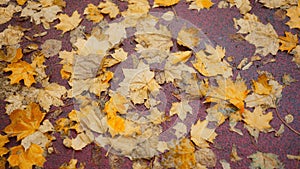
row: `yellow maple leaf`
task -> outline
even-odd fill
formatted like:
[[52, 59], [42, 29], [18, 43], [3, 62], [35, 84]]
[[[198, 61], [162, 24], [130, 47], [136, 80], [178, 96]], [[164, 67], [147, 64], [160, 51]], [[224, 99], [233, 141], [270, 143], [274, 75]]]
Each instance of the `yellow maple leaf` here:
[[239, 10], [241, 14], [245, 14], [251, 10], [251, 8], [252, 8], [249, 0], [234, 0], [234, 4]]
[[207, 97], [206, 102], [213, 102], [218, 103], [222, 101], [227, 101], [237, 107], [241, 113], [244, 111], [244, 101], [247, 96], [249, 92], [245, 83], [243, 79], [237, 79], [234, 83], [230, 78], [226, 79], [222, 78], [217, 78], [218, 87], [212, 85], [207, 93]]
[[202, 148], [209, 147], [208, 143], [206, 142], [208, 141], [213, 143], [213, 141], [217, 135], [215, 132], [215, 129], [211, 129], [207, 127], [209, 121], [205, 120], [202, 121], [200, 120], [199, 119], [197, 123], [192, 125], [191, 130], [191, 140], [198, 146]]
[[170, 116], [172, 116], [176, 114], [177, 114], [179, 118], [183, 121], [184, 121], [188, 113], [192, 114], [192, 107], [189, 105], [187, 100], [182, 100], [184, 101], [172, 103], [172, 106], [170, 110]]
[[229, 63], [224, 60], [225, 54], [225, 49], [219, 46], [215, 48], [209, 45], [206, 45], [206, 51], [202, 50], [197, 53], [196, 54], [196, 59], [193, 63], [193, 65], [202, 75], [210, 77], [213, 76], [221, 75], [227, 78], [232, 75], [232, 69]]
[[8, 159], [10, 166], [14, 167], [18, 166], [21, 169], [32, 169], [32, 166], [35, 165], [41, 167], [43, 167], [43, 165], [46, 160], [43, 155], [44, 151], [41, 147], [35, 144], [32, 144], [27, 151], [25, 151], [22, 145], [17, 146], [13, 147], [10, 149], [11, 153]]
[[107, 113], [108, 114], [116, 114], [117, 112], [121, 114], [126, 114], [127, 108], [126, 103], [128, 103], [128, 100], [122, 95], [118, 93], [113, 93], [115, 94], [111, 94], [111, 96], [110, 100], [105, 103], [105, 107], [103, 111]]
[[253, 113], [247, 110], [245, 112], [243, 115], [244, 118], [243, 121], [252, 128], [256, 129], [263, 132], [267, 132], [268, 130], [272, 128], [270, 124], [269, 123], [273, 118], [272, 112], [268, 112], [267, 114], [263, 114], [263, 109], [259, 106], [254, 109]]
[[176, 64], [180, 62], [184, 62], [183, 63], [187, 62], [190, 57], [192, 56], [192, 52], [190, 51], [178, 51], [180, 52], [172, 53], [170, 57], [170, 62], [171, 60], [172, 64]]
[[167, 152], [163, 154], [163, 156], [162, 165], [166, 168], [174, 168], [183, 169], [194, 168], [196, 164], [195, 149], [194, 145], [193, 144], [189, 139], [185, 138], [181, 140], [179, 144], [172, 148]]
[[154, 76], [154, 72], [150, 71], [149, 65], [143, 64], [145, 63], [140, 63], [137, 69], [123, 69], [123, 72], [125, 76], [125, 78], [120, 84], [119, 92], [124, 95], [129, 95], [131, 100], [135, 104], [142, 104], [146, 102], [149, 98], [150, 93], [151, 94], [156, 95], [158, 92], [160, 87], [158, 83], [155, 81]]
[[87, 4], [89, 5], [85, 8], [84, 13], [85, 14], [87, 19], [95, 23], [97, 23], [101, 21], [101, 19], [102, 21], [104, 17], [101, 13], [101, 10], [96, 6], [93, 4]]
[[281, 51], [286, 51], [284, 50], [288, 51], [289, 54], [291, 50], [292, 50], [297, 46], [298, 40], [297, 34], [294, 35], [290, 32], [285, 32], [285, 38], [284, 36], [280, 36], [279, 38], [281, 45], [279, 48]]
[[105, 14], [109, 14], [109, 17], [112, 18], [116, 18], [116, 17], [119, 13], [119, 9], [117, 5], [109, 0], [108, 0], [104, 2], [99, 2], [101, 3], [97, 6], [100, 8], [101, 8], [101, 13]]
[[10, 118], [11, 122], [4, 130], [4, 132], [8, 134], [10, 136], [17, 136], [17, 141], [18, 141], [33, 133], [39, 129], [40, 124], [43, 119], [45, 115], [45, 114], [40, 111], [40, 109], [39, 105], [35, 103], [32, 103], [27, 106], [26, 110], [22, 110], [18, 109], [13, 111], [10, 115]]
[[134, 16], [138, 15], [138, 16], [146, 14], [149, 12], [150, 6], [148, 0], [128, 0], [128, 6], [127, 10], [121, 13], [123, 17], [130, 16]]
[[25, 4], [27, 1], [28, 0], [17, 0], [18, 5], [22, 5], [21, 6]]
[[1, 135], [0, 133], [0, 157], [1, 157], [9, 152], [9, 150], [3, 146], [5, 145], [5, 144], [9, 142], [8, 136], [6, 135]]
[[80, 163], [80, 166], [78, 168], [76, 167], [78, 160], [76, 159], [72, 159], [68, 162], [70, 163], [65, 163], [60, 166], [59, 169], [84, 169], [84, 167], [83, 163]]
[[104, 58], [102, 62], [103, 67], [111, 67], [121, 62], [122, 62], [127, 59], [128, 53], [123, 50], [123, 48], [119, 48], [121, 49], [117, 49], [116, 48], [115, 53], [111, 54], [112, 58]]
[[214, 3], [210, 1], [212, 0], [187, 0], [187, 2], [192, 2], [189, 7], [189, 9], [195, 9], [199, 11], [199, 10], [204, 9], [208, 9], [212, 6], [213, 6]]
[[58, 17], [60, 21], [60, 23], [56, 25], [55, 26], [56, 29], [64, 31], [61, 33], [64, 34], [64, 33], [72, 30], [76, 28], [82, 20], [80, 17], [80, 15], [77, 11], [77, 10], [73, 12], [72, 16], [69, 17], [67, 14], [60, 14]]
[[263, 94], [268, 95], [270, 94], [272, 90], [272, 86], [268, 84], [268, 80], [269, 80], [266, 74], [263, 74], [259, 76], [257, 81], [252, 80], [253, 85], [254, 89], [254, 92], [258, 94]]
[[181, 0], [154, 0], [154, 6], [152, 7], [165, 6], [171, 6], [176, 4]]
[[124, 114], [126, 113], [127, 109], [126, 103], [128, 102], [126, 98], [120, 94], [119, 93], [115, 93], [113, 94], [112, 94], [110, 99], [109, 101], [105, 103], [105, 107], [103, 111], [106, 113], [107, 113], [107, 122], [109, 126], [113, 131], [110, 133], [114, 136], [116, 134], [112, 134], [115, 133], [117, 134], [125, 131], [125, 119], [124, 119], [118, 115], [117, 114], [117, 113]]
[[297, 6], [293, 6], [288, 9], [287, 10], [287, 14], [286, 14], [289, 18], [290, 16], [290, 20], [286, 23], [290, 28], [296, 28], [300, 29], [300, 1], [298, 1], [298, 5]]
[[49, 83], [51, 84], [46, 84], [46, 85], [44, 88], [44, 89], [39, 90], [39, 92], [37, 96], [37, 100], [38, 102], [44, 110], [49, 111], [51, 105], [57, 106], [61, 106], [64, 104], [62, 100], [61, 101], [61, 97], [67, 93], [67, 91], [65, 87], [60, 85], [56, 83]]
[[38, 75], [37, 74], [32, 66], [28, 63], [24, 61], [20, 61], [18, 62], [9, 64], [7, 67], [7, 68], [2, 69], [6, 72], [11, 71], [12, 71], [12, 73], [9, 77], [11, 85], [12, 84], [18, 83], [22, 80], [24, 80], [24, 84], [28, 87], [29, 87], [34, 83], [36, 82], [34, 78], [34, 75]]

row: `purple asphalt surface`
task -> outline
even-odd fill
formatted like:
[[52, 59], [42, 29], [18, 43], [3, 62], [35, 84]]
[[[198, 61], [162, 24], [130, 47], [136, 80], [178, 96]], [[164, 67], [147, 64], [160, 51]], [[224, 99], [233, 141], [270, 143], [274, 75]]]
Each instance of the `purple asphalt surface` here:
[[[238, 128], [243, 129], [244, 137], [229, 131], [229, 125], [227, 120], [224, 124], [218, 127], [216, 131], [218, 135], [212, 148], [218, 159], [224, 159], [231, 164], [232, 169], [239, 169], [248, 168], [251, 160], [246, 157], [258, 151], [272, 153], [279, 155], [280, 161], [285, 164], [285, 168], [290, 169], [294, 169], [299, 168], [299, 161], [287, 159], [286, 154], [299, 155], [300, 151], [300, 137], [286, 127], [282, 136], [278, 138], [274, 136], [274, 133], [260, 133], [258, 143], [253, 139], [243, 127], [242, 123], [238, 123]], [[244, 57], [250, 58], [254, 53], [255, 47], [247, 42], [235, 40], [231, 37], [238, 31], [234, 28], [233, 18], [241, 18], [242, 16], [236, 8], [218, 9], [217, 4], [220, 1], [212, 0], [215, 4], [210, 10], [202, 10], [199, 12], [195, 10], [188, 10], [188, 4], [183, 1], [173, 7], [151, 9], [151, 11], [156, 12], [176, 11], [177, 15], [181, 18], [189, 21], [202, 30], [207, 36], [213, 44], [223, 46], [226, 50], [226, 56], [234, 56], [235, 58], [231, 65], [238, 65]], [[87, 146], [81, 151], [75, 151], [64, 147], [60, 138], [59, 134], [55, 134], [57, 140], [53, 142], [54, 153], [47, 156], [47, 161], [43, 167], [47, 169], [56, 169], [63, 163], [68, 162], [72, 157], [84, 163], [87, 169], [99, 168], [104, 169], [110, 169], [109, 158], [105, 155], [107, 151], [92, 144]], [[234, 70], [235, 75], [239, 72], [244, 79], [246, 79], [250, 88], [250, 79], [257, 79], [257, 70], [264, 70], [272, 73], [277, 81], [282, 84], [281, 78], [284, 73], [290, 74], [294, 79], [300, 79], [300, 71], [292, 60], [292, 56], [284, 52], [278, 51], [277, 56], [266, 56], [276, 58], [276, 62], [264, 65], [260, 62], [255, 63], [249, 70], [243, 71], [239, 71]], [[283, 89], [282, 96], [278, 106], [279, 114], [283, 117], [289, 113], [294, 116], [294, 122], [289, 125], [300, 132], [300, 80]], [[264, 24], [269, 22], [272, 24], [279, 36], [283, 36], [285, 31], [290, 31], [294, 34], [300, 32], [294, 29], [291, 31], [285, 23], [288, 19], [281, 20], [275, 16], [276, 10], [271, 10], [264, 7], [261, 4], [251, 1], [252, 8], [251, 13], [254, 13]], [[62, 85], [67, 85], [67, 81], [61, 79], [60, 72], [61, 66], [57, 55], [46, 60], [47, 69], [47, 73], [50, 77], [50, 82], [56, 82]], [[53, 39], [62, 40], [63, 44], [63, 50], [71, 50], [71, 45], [69, 42], [69, 32], [62, 36], [60, 31], [56, 30], [52, 27], [51, 31], [44, 37], [39, 39], [41, 43], [47, 39]], [[94, 0], [88, 0], [76, 1], [66, 0], [67, 6], [63, 11], [69, 15], [76, 9], [81, 15], [88, 3], [99, 4]], [[0, 103], [0, 128], [2, 131], [9, 122], [9, 118], [5, 113], [5, 103], [2, 99]], [[230, 154], [233, 144], [237, 144], [238, 153], [243, 159], [237, 162], [230, 162]], [[8, 23], [0, 25], [0, 31], [3, 31], [7, 25], [19, 25], [28, 28], [32, 25], [28, 22], [22, 22], [14, 19]], [[131, 168], [132, 163], [128, 158], [122, 157], [117, 163], [124, 169]], [[272, 109], [274, 118], [270, 125], [277, 130], [282, 123], [276, 115]], [[93, 26], [92, 23], [84, 19], [81, 24], [86, 26], [86, 31], [89, 32]], [[73, 107], [67, 107], [59, 117], [64, 117]], [[33, 27], [33, 32], [37, 30], [42, 30], [41, 26]], [[15, 140], [12, 139], [8, 146], [16, 145]], [[200, 116], [204, 117], [205, 113], [201, 109], [199, 112]], [[222, 168], [218, 161], [215, 168]], [[24, 41], [21, 46], [26, 46], [29, 42]], [[115, 1], [125, 8], [123, 2]], [[59, 22], [56, 20], [52, 26]]]

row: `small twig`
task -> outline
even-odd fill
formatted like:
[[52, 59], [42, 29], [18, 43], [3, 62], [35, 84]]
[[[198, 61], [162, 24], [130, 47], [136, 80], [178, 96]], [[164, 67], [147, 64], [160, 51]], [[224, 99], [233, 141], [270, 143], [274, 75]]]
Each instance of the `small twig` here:
[[298, 135], [300, 135], [300, 132], [299, 132], [293, 128], [283, 119], [282, 118], [279, 113], [276, 107], [275, 110], [276, 114], [278, 117], [286, 127], [288, 127], [290, 130]]

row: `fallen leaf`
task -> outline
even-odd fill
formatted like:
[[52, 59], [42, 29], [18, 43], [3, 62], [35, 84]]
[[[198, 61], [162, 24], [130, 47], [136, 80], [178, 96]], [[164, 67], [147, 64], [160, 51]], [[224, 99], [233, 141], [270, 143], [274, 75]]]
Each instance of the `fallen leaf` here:
[[293, 60], [292, 61], [296, 63], [297, 67], [300, 67], [300, 45], [297, 45], [295, 49], [290, 53], [293, 54]]
[[6, 7], [0, 7], [0, 24], [3, 24], [9, 22], [13, 17], [14, 13], [19, 12], [23, 9], [19, 6], [17, 6], [13, 4], [10, 4]]
[[264, 132], [264, 133], [268, 132], [272, 130], [272, 126], [269, 123], [273, 118], [272, 112], [268, 112], [267, 114], [264, 114], [264, 110], [260, 107], [255, 107], [254, 111], [252, 112], [248, 111], [250, 110], [245, 110], [244, 114], [243, 115], [243, 120], [246, 124], [248, 126], [247, 128], [250, 134], [255, 137], [256, 141], [258, 138], [259, 132]]
[[293, 155], [287, 154], [287, 158], [293, 160], [300, 160], [300, 156], [299, 155], [297, 156], [298, 155]]
[[170, 110], [170, 116], [172, 116], [176, 114], [178, 115], [179, 119], [182, 119], [180, 120], [184, 121], [188, 113], [191, 114], [192, 112], [192, 107], [189, 105], [187, 100], [182, 100], [184, 101], [172, 103], [172, 106]]
[[154, 9], [156, 7], [162, 6], [166, 7], [167, 6], [171, 6], [176, 4], [181, 0], [154, 0], [154, 6], [153, 4]]
[[129, 95], [131, 100], [135, 104], [142, 104], [146, 102], [149, 98], [150, 94], [154, 95], [158, 92], [160, 87], [158, 83], [155, 81], [154, 76], [154, 72], [150, 71], [149, 65], [143, 64], [145, 63], [140, 63], [137, 69], [123, 69], [123, 74], [125, 75], [125, 79], [119, 84], [121, 86], [118, 90], [122, 95], [127, 96]]
[[52, 56], [57, 55], [60, 51], [62, 47], [62, 41], [54, 39], [47, 39], [41, 46], [42, 50], [41, 52], [46, 56], [44, 57], [48, 58]]
[[5, 127], [4, 132], [8, 134], [10, 136], [17, 136], [17, 141], [18, 141], [33, 133], [39, 129], [40, 124], [43, 119], [45, 115], [45, 114], [40, 111], [40, 109], [39, 105], [35, 103], [30, 103], [25, 110], [18, 110], [20, 109], [15, 110], [10, 114], [10, 118], [11, 122], [8, 126]]
[[245, 14], [243, 18], [239, 19], [234, 19], [234, 23], [237, 30], [239, 25], [240, 28], [238, 32], [238, 33], [245, 34], [246, 34], [245, 40], [252, 44], [256, 46], [256, 49], [255, 54], [260, 54], [263, 56], [265, 56], [270, 53], [273, 55], [276, 55], [279, 47], [279, 41], [278, 36], [272, 25], [269, 23], [265, 25], [259, 21], [256, 15], [247, 13], [248, 14]]
[[183, 63], [187, 62], [192, 55], [192, 52], [190, 51], [178, 51], [180, 52], [173, 53], [171, 54], [170, 59], [170, 60], [172, 64], [176, 64], [180, 62], [184, 62]]
[[22, 5], [21, 6], [25, 4], [27, 1], [28, 0], [17, 0], [18, 5]]
[[252, 8], [249, 0], [234, 0], [234, 3], [235, 5], [239, 10], [241, 14], [245, 14], [251, 10]]
[[0, 133], [0, 157], [1, 157], [9, 152], [9, 150], [5, 147], [4, 146], [5, 144], [9, 142], [8, 136], [6, 135], [1, 135]]
[[202, 75], [209, 77], [220, 75], [224, 76], [226, 78], [232, 76], [232, 69], [229, 63], [224, 60], [225, 54], [225, 49], [219, 46], [215, 48], [209, 45], [206, 45], [206, 51], [202, 50], [197, 53], [196, 54], [196, 59], [193, 63], [193, 65], [197, 71], [198, 70]]
[[189, 7], [189, 9], [195, 9], [199, 11], [202, 9], [208, 9], [214, 5], [214, 3], [210, 0], [186, 0], [186, 1], [191, 3]]
[[231, 169], [230, 165], [231, 164], [227, 162], [227, 161], [223, 159], [221, 160], [220, 161], [220, 162], [222, 166], [223, 169]]
[[237, 107], [241, 113], [244, 112], [244, 101], [246, 98], [249, 92], [246, 85], [244, 80], [240, 78], [235, 80], [235, 82], [230, 79], [231, 78], [226, 79], [222, 78], [217, 78], [217, 82], [218, 86], [211, 86], [207, 94], [206, 102], [213, 102], [218, 103], [221, 101], [227, 101]]
[[50, 105], [59, 106], [65, 105], [64, 104], [61, 98], [67, 93], [67, 91], [65, 87], [60, 85], [56, 83], [48, 83], [50, 84], [45, 84], [44, 88], [39, 90], [39, 92], [37, 96], [37, 100], [41, 107], [48, 112], [50, 109]]
[[74, 29], [79, 25], [82, 20], [80, 17], [80, 14], [76, 11], [74, 11], [72, 15], [72, 16], [69, 17], [67, 14], [60, 14], [58, 17], [60, 21], [60, 23], [55, 26], [56, 29], [64, 31], [61, 33], [64, 34], [66, 32], [70, 31]]
[[293, 6], [289, 8], [285, 11], [287, 11], [287, 14], [286, 15], [291, 19], [285, 24], [288, 25], [292, 30], [292, 28], [296, 28], [300, 29], [300, 16], [299, 18], [300, 14], [300, 3], [298, 0], [298, 4], [297, 6]]
[[75, 150], [81, 150], [93, 141], [94, 137], [92, 133], [88, 132], [89, 133], [81, 133], [77, 135], [74, 139], [67, 138], [63, 140], [63, 144], [67, 147], [73, 148]]
[[31, 19], [30, 21], [34, 23], [36, 25], [38, 25], [42, 23], [45, 29], [50, 29], [50, 23], [51, 23], [57, 19], [57, 14], [62, 11], [61, 7], [57, 5], [45, 6], [42, 7], [42, 4], [34, 1], [28, 1], [26, 6], [22, 11], [20, 16], [23, 17], [30, 17]]
[[279, 160], [277, 155], [270, 153], [265, 153], [257, 151], [257, 152], [247, 157], [252, 159], [252, 162], [250, 166], [249, 165], [250, 169], [260, 168], [269, 169], [279, 168], [283, 168], [284, 166]]
[[[261, 84], [263, 83], [258, 83], [261, 89], [263, 89], [265, 93], [269, 93], [269, 94], [259, 94], [255, 92], [247, 96], [245, 100], [244, 100], [246, 104], [247, 107], [254, 107], [261, 106], [265, 108], [269, 108], [271, 107], [276, 108], [276, 103], [282, 96], [281, 91], [282, 93], [283, 86], [278, 83], [278, 82], [274, 80], [273, 76], [269, 73], [265, 72], [262, 72], [260, 76], [265, 76], [262, 74], [264, 74], [268, 77], [266, 78], [261, 78], [266, 80], [262, 80], [264, 81], [268, 80], [268, 83], [264, 85]], [[269, 88], [271, 87], [271, 89], [270, 94], [269, 92]]]
[[95, 23], [98, 23], [103, 20], [104, 16], [102, 15], [101, 11], [98, 7], [93, 4], [87, 4], [89, 5], [85, 8], [84, 13], [85, 16], [86, 14], [86, 18], [91, 21]]
[[8, 78], [10, 79], [10, 83], [13, 84], [19, 83], [22, 80], [24, 80], [24, 84], [28, 87], [29, 87], [34, 83], [36, 82], [34, 78], [35, 75], [37, 75], [33, 67], [28, 63], [24, 61], [17, 61], [19, 62], [9, 64], [7, 67], [7, 68], [2, 69], [6, 72], [11, 71], [12, 71], [12, 73]]
[[77, 165], [78, 160], [76, 159], [72, 159], [67, 163], [65, 163], [60, 166], [59, 169], [84, 169], [84, 167], [83, 163], [80, 163], [79, 167], [78, 168], [76, 167]]
[[283, 36], [279, 36], [279, 38], [281, 45], [279, 48], [281, 51], [286, 51], [284, 50], [288, 51], [288, 53], [296, 47], [298, 42], [298, 38], [296, 34], [294, 35], [290, 32], [285, 32], [285, 37]]
[[121, 13], [122, 15], [122, 16], [126, 17], [131, 16], [141, 16], [148, 13], [150, 8], [150, 6], [148, 0], [128, 0], [128, 6], [127, 10]]
[[278, 8], [283, 7], [289, 5], [295, 5], [298, 3], [294, 3], [297, 1], [293, 0], [259, 0], [260, 3], [263, 3], [264, 6], [272, 9], [274, 8]]
[[187, 132], [187, 127], [184, 123], [178, 122], [179, 123], [175, 123], [177, 124], [171, 128], [175, 129], [175, 133], [174, 133], [177, 139], [184, 137]]
[[286, 72], [282, 77], [282, 81], [285, 86], [288, 86], [292, 83], [296, 82], [297, 80], [293, 78], [290, 74], [286, 74]]
[[6, 46], [6, 54], [2, 51], [0, 51], [0, 61], [4, 61], [12, 63], [17, 62], [23, 57], [23, 53], [21, 48], [17, 47], [20, 45], [15, 45], [11, 46]]
[[212, 168], [216, 166], [217, 158], [215, 154], [211, 149], [207, 148], [202, 148], [195, 151], [195, 153], [196, 161], [202, 165], [207, 167]]
[[193, 49], [197, 46], [200, 41], [199, 35], [200, 31], [197, 29], [193, 27], [190, 28], [184, 27], [179, 31], [177, 39], [178, 44], [185, 46], [189, 48]]
[[230, 156], [230, 160], [234, 162], [236, 162], [242, 160], [242, 158], [238, 156], [237, 152], [237, 148], [235, 144], [233, 144], [232, 149]]
[[23, 139], [22, 138], [21, 144], [24, 148], [26, 152], [30, 147], [33, 144], [35, 144], [39, 146], [44, 149], [46, 148], [47, 144], [48, 144], [52, 141], [47, 139], [49, 138], [41, 132], [39, 131], [37, 131], [32, 134], [28, 136]]
[[9, 25], [5, 30], [0, 33], [0, 48], [2, 48], [2, 46], [9, 46], [16, 45], [20, 43], [22, 38], [24, 35], [24, 33], [21, 27], [17, 26], [13, 26]]
[[198, 120], [197, 123], [192, 125], [191, 130], [191, 139], [198, 147], [205, 148], [209, 147], [208, 143], [206, 141], [213, 143], [213, 141], [217, 135], [215, 132], [215, 129], [206, 128], [209, 122], [210, 121], [205, 120], [201, 121], [202, 120]]
[[98, 6], [101, 10], [100, 9], [101, 13], [105, 14], [109, 14], [109, 17], [112, 18], [116, 18], [116, 17], [119, 13], [119, 9], [117, 5], [109, 0], [104, 1], [106, 2], [100, 2], [100, 4]]
[[120, 49], [116, 49], [115, 52], [116, 53], [111, 54], [112, 58], [104, 58], [103, 62], [102, 63], [103, 67], [111, 67], [117, 64], [126, 60], [128, 55], [129, 54], [122, 49], [124, 48], [118, 48]]
[[252, 81], [255, 94], [256, 93], [262, 95], [268, 95], [270, 94], [272, 90], [272, 86], [268, 84], [269, 79], [268, 78], [266, 74], [263, 74], [258, 77], [257, 81], [253, 80]]
[[166, 168], [176, 168], [180, 169], [193, 168], [196, 164], [195, 150], [194, 146], [190, 140], [185, 138], [183, 139], [182, 139], [178, 145], [173, 148], [172, 148], [167, 152], [163, 154], [162, 161], [162, 165]]
[[117, 114], [115, 113], [125, 114], [127, 113], [127, 109], [128, 105], [127, 106], [128, 100], [124, 96], [118, 93], [114, 93], [109, 96], [111, 96], [110, 100], [105, 103], [105, 106], [103, 111], [108, 114]]
[[7, 161], [9, 162], [10, 166], [14, 167], [18, 166], [21, 169], [32, 169], [32, 166], [35, 165], [41, 167], [43, 167], [44, 162], [46, 162], [46, 160], [44, 156], [43, 157], [44, 150], [39, 146], [35, 144], [32, 144], [27, 151], [25, 151], [22, 145], [17, 146], [13, 147], [10, 149], [11, 153]]
[[283, 136], [282, 135], [284, 132], [284, 124], [281, 124], [279, 128], [275, 133], [274, 135], [277, 137]]

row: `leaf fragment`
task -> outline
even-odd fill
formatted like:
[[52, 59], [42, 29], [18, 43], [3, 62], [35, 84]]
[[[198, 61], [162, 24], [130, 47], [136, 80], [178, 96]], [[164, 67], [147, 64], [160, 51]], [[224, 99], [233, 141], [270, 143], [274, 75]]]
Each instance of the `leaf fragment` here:
[[250, 169], [260, 168], [269, 169], [279, 168], [283, 168], [284, 166], [279, 160], [277, 155], [270, 153], [265, 153], [257, 151], [257, 152], [247, 157], [249, 158], [253, 161], [252, 162], [250, 166]]

